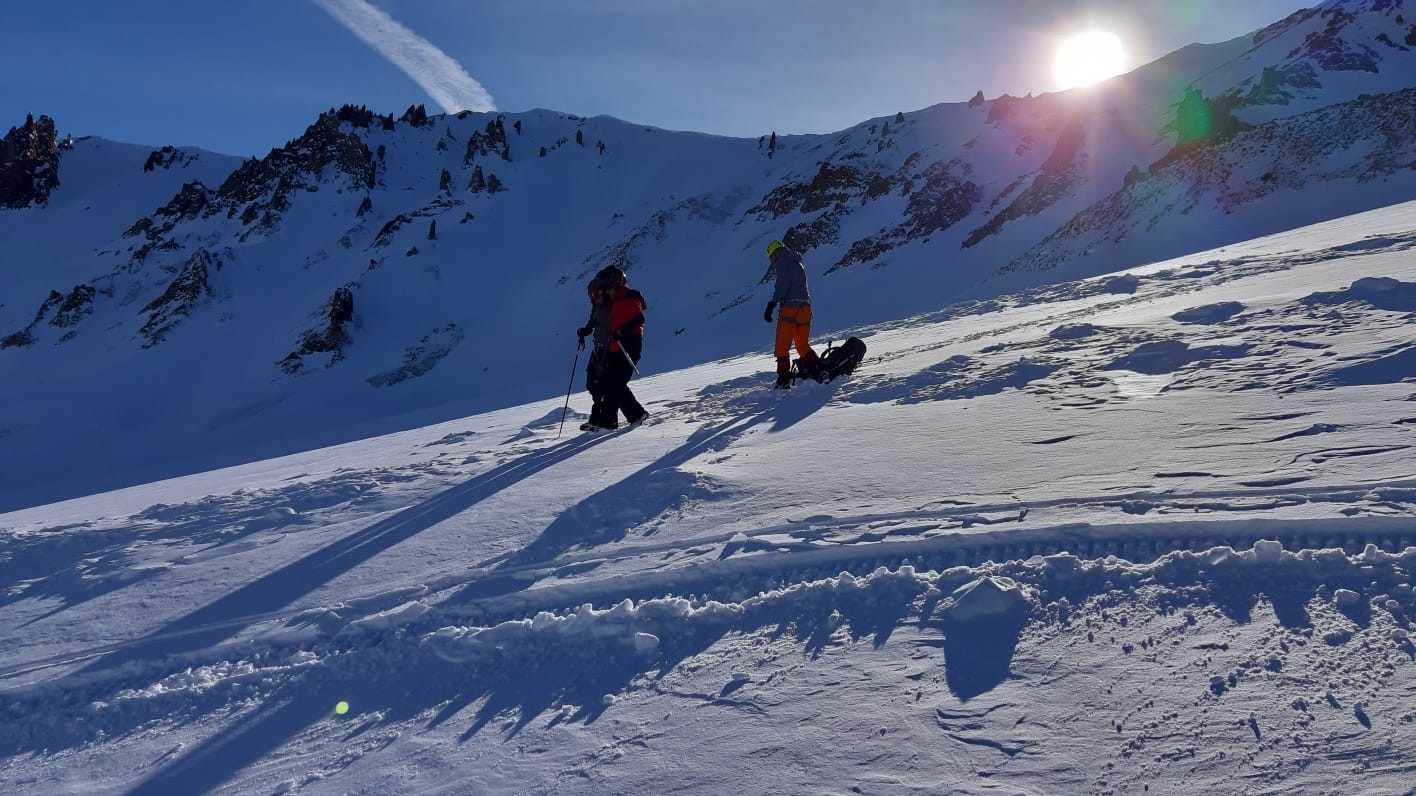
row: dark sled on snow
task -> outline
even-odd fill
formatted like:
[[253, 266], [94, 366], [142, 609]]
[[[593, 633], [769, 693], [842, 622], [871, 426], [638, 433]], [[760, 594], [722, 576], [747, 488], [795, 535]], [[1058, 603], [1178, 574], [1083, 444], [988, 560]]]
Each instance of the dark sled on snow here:
[[799, 378], [810, 379], [823, 383], [829, 382], [839, 377], [851, 374], [864, 358], [867, 346], [859, 338], [851, 337], [839, 346], [829, 345], [826, 351], [820, 357], [816, 371], [812, 373], [802, 371], [799, 359], [797, 365]]

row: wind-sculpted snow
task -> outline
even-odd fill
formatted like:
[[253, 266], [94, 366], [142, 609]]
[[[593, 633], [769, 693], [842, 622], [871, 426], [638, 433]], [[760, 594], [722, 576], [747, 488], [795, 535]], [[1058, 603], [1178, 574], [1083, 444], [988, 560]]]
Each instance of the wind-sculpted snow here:
[[[828, 788], [891, 792], [1135, 792], [1153, 789], [1323, 791], [1339, 780], [1357, 791], [1403, 793], [1416, 773], [1416, 645], [1416, 389], [1410, 370], [1411, 205], [1107, 277], [1030, 289], [861, 329], [869, 355], [850, 378], [774, 392], [767, 350], [634, 380], [650, 422], [609, 434], [578, 434], [589, 401], [580, 393], [295, 454], [0, 516], [0, 781], [6, 792], [244, 793], [445, 790], [460, 792], [813, 792]], [[445, 340], [434, 334], [407, 361], [416, 366]]]
[[[1148, 565], [1057, 555], [1010, 563], [922, 572], [909, 565], [793, 583], [737, 601], [670, 597], [551, 612], [485, 625], [444, 625], [442, 612], [400, 608], [361, 618], [303, 616], [308, 632], [298, 651], [282, 645], [243, 659], [196, 665], [134, 689], [90, 684], [78, 692], [24, 691], [7, 701], [3, 746], [12, 754], [45, 746], [48, 752], [156, 726], [196, 728], [225, 714], [241, 722], [234, 735], [182, 749], [142, 782], [139, 792], [214, 786], [285, 738], [299, 736], [304, 747], [343, 737], [327, 711], [342, 696], [391, 742], [404, 732], [431, 732], [449, 722], [464, 741], [487, 733], [514, 738], [563, 724], [590, 727], [600, 718], [658, 698], [710, 710], [768, 715], [784, 706], [761, 699], [775, 678], [801, 678], [803, 662], [836, 659], [858, 645], [906, 665], [892, 681], [872, 678], [877, 694], [951, 690], [966, 706], [936, 708], [937, 729], [956, 744], [992, 750], [964, 764], [989, 770], [1021, 755], [996, 775], [1027, 782], [1050, 768], [1055, 788], [1074, 778], [1184, 776], [1190, 757], [1214, 754], [1214, 741], [1234, 736], [1173, 732], [1193, 717], [1249, 714], [1256, 727], [1251, 763], [1298, 732], [1317, 746], [1309, 758], [1358, 759], [1381, 769], [1410, 753], [1411, 736], [1398, 729], [1413, 716], [1377, 707], [1409, 684], [1416, 649], [1403, 629], [1416, 607], [1410, 583], [1416, 558], [1369, 549], [1354, 558], [1339, 551], [1288, 552], [1273, 542], [1237, 552], [1228, 548], [1169, 554]], [[1058, 680], [1097, 683], [1070, 696], [1104, 712], [1105, 724], [1082, 738], [1061, 738], [1075, 708], [1057, 702]], [[1135, 759], [1135, 768], [1091, 766], [1064, 774], [1044, 762], [1080, 739], [1114, 761]], [[1017, 593], [1021, 625], [999, 634], [1000, 615], [1010, 603], [971, 594], [995, 577]], [[713, 651], [735, 636], [760, 646], [759, 659], [749, 672], [732, 671]], [[1302, 782], [1323, 773], [1260, 763], [1279, 781]], [[1012, 710], [988, 721], [987, 713], [1025, 699], [1035, 706], [1025, 725]], [[1327, 685], [1287, 674], [1326, 670], [1347, 675]], [[1140, 697], [1124, 686], [1137, 676], [1151, 681]], [[1037, 654], [1058, 645], [1069, 649], [1065, 660]], [[1133, 657], [1132, 666], [1102, 665], [1112, 656]], [[261, 702], [242, 704], [241, 692], [263, 691]], [[1355, 725], [1380, 726], [1365, 740]], [[933, 762], [956, 772], [946, 756]]]

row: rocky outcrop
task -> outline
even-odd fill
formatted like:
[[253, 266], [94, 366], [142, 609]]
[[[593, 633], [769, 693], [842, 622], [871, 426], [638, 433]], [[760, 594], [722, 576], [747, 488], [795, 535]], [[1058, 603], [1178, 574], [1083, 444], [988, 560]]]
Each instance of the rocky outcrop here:
[[1281, 67], [1265, 66], [1259, 80], [1243, 97], [1243, 105], [1286, 105], [1296, 97], [1295, 90], [1322, 88], [1312, 64], [1300, 62]]
[[[39, 339], [36, 330], [41, 324], [45, 323], [56, 328], [65, 329], [75, 326], [86, 316], [93, 312], [93, 302], [96, 291], [92, 285], [77, 285], [66, 295], [52, 289], [47, 298], [43, 301], [32, 322], [24, 329], [6, 336], [0, 339], [0, 349], [32, 345]], [[69, 339], [72, 335], [72, 331], [60, 338], [60, 342]]]
[[[830, 273], [845, 267], [875, 262], [888, 252], [911, 241], [926, 239], [934, 233], [948, 229], [971, 214], [982, 199], [982, 189], [966, 177], [972, 169], [965, 161], [957, 160], [933, 163], [916, 178], [907, 177], [903, 171], [890, 180], [891, 185], [901, 184], [903, 192], [908, 196], [903, 222], [878, 234], [854, 241], [846, 254], [825, 272]], [[913, 156], [906, 164], [915, 162]]]
[[[1278, 191], [1314, 190], [1310, 183], [1344, 180], [1366, 183], [1416, 168], [1416, 140], [1410, 133], [1416, 126], [1416, 88], [1398, 92], [1360, 99], [1260, 125], [1229, 140], [1201, 146], [1152, 165], [1149, 170], [1121, 190], [1085, 210], [1001, 270], [1046, 270], [1088, 253], [1095, 247], [1120, 241], [1133, 232], [1152, 228], [1168, 217], [1187, 214], [1204, 203], [1227, 215]], [[1257, 179], [1235, 176], [1257, 174]]]
[[211, 295], [210, 273], [221, 268], [221, 260], [205, 249], [200, 249], [187, 260], [178, 274], [159, 297], [143, 307], [141, 311], [151, 314], [138, 333], [147, 341], [142, 347], [149, 348], [158, 344], [206, 298]]
[[46, 203], [53, 190], [59, 186], [59, 145], [54, 120], [42, 114], [37, 121], [31, 114], [22, 126], [12, 127], [0, 143], [0, 209], [18, 209]]
[[158, 169], [169, 170], [174, 167], [182, 167], [194, 160], [196, 156], [188, 152], [173, 146], [165, 146], [151, 152], [145, 162], [143, 168], [143, 172], [150, 172]]
[[1085, 116], [1079, 114], [1073, 117], [1062, 130], [1052, 153], [1039, 169], [1038, 175], [1030, 186], [1002, 211], [971, 232], [964, 242], [964, 248], [968, 248], [997, 233], [1009, 222], [1042, 212], [1066, 196], [1073, 187], [1085, 177], [1085, 158], [1082, 146], [1085, 139]]
[[304, 333], [298, 347], [281, 361], [280, 367], [285, 373], [293, 375], [302, 371], [306, 366], [306, 359], [314, 355], [327, 355], [326, 367], [332, 365], [343, 359], [344, 349], [352, 340], [347, 328], [354, 321], [354, 296], [350, 284], [335, 290], [326, 309], [319, 315], [320, 325]]
[[326, 112], [299, 137], [272, 151], [265, 158], [248, 160], [232, 173], [217, 190], [208, 214], [225, 210], [229, 218], [239, 214], [243, 224], [254, 225], [257, 232], [268, 233], [278, 225], [281, 213], [288, 207], [291, 194], [298, 190], [318, 190], [317, 180], [329, 169], [346, 175], [350, 188], [368, 190], [375, 186], [375, 166], [372, 152], [357, 134], [343, 131], [338, 113]]
[[753, 214], [768, 214], [775, 219], [794, 212], [813, 213], [834, 204], [847, 201], [859, 191], [864, 182], [860, 170], [848, 165], [835, 165], [828, 161], [820, 164], [817, 174], [808, 182], [789, 182], [775, 188], [756, 206], [746, 212]]
[[363, 105], [357, 106], [346, 104], [330, 112], [338, 121], [349, 124], [353, 127], [365, 129], [370, 129], [375, 121], [379, 122], [381, 129], [390, 131], [396, 128], [392, 114], [383, 115], [377, 114]]
[[63, 302], [64, 296], [55, 290], [51, 290], [50, 294], [41, 305], [33, 320], [25, 329], [15, 332], [0, 339], [0, 349], [33, 345], [36, 341], [34, 330], [54, 308]]
[[372, 248], [376, 248], [386, 246], [391, 242], [392, 238], [402, 226], [411, 223], [413, 219], [409, 216], [404, 214], [399, 214], [385, 223], [375, 237]]
[[804, 253], [823, 245], [833, 244], [839, 241], [841, 217], [845, 214], [841, 208], [833, 208], [822, 213], [813, 220], [792, 226], [782, 236], [783, 243], [797, 251]]
[[175, 250], [181, 247], [170, 237], [179, 223], [199, 218], [212, 203], [212, 193], [200, 181], [192, 181], [184, 185], [168, 204], [155, 211], [152, 215], [139, 220], [123, 233], [123, 238], [143, 237], [146, 242], [134, 251], [133, 258], [135, 262], [142, 262], [154, 249]]
[[74, 326], [87, 315], [92, 314], [95, 288], [89, 285], [77, 285], [59, 304], [54, 316], [49, 322], [54, 327], [65, 328]]
[[486, 157], [494, 154], [504, 161], [512, 160], [502, 116], [487, 122], [484, 132], [474, 132], [469, 138], [463, 160], [464, 165], [469, 165], [478, 157]]

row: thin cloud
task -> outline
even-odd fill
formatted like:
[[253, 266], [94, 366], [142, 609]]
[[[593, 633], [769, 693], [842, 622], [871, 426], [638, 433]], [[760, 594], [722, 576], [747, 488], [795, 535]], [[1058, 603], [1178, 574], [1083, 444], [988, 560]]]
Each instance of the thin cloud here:
[[365, 0], [313, 0], [316, 4], [412, 79], [448, 114], [464, 110], [491, 111], [496, 109], [492, 98], [480, 83], [469, 75], [460, 64], [433, 44], [402, 25], [380, 9]]

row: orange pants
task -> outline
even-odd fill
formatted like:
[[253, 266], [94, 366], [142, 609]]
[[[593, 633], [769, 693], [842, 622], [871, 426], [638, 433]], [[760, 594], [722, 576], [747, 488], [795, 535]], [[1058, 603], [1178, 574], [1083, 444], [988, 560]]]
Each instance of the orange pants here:
[[774, 354], [777, 360], [777, 373], [786, 374], [790, 372], [789, 350], [794, 345], [800, 359], [808, 363], [814, 362], [818, 357], [808, 344], [812, 314], [810, 304], [801, 306], [782, 306], [779, 310], [778, 322], [775, 341]]

